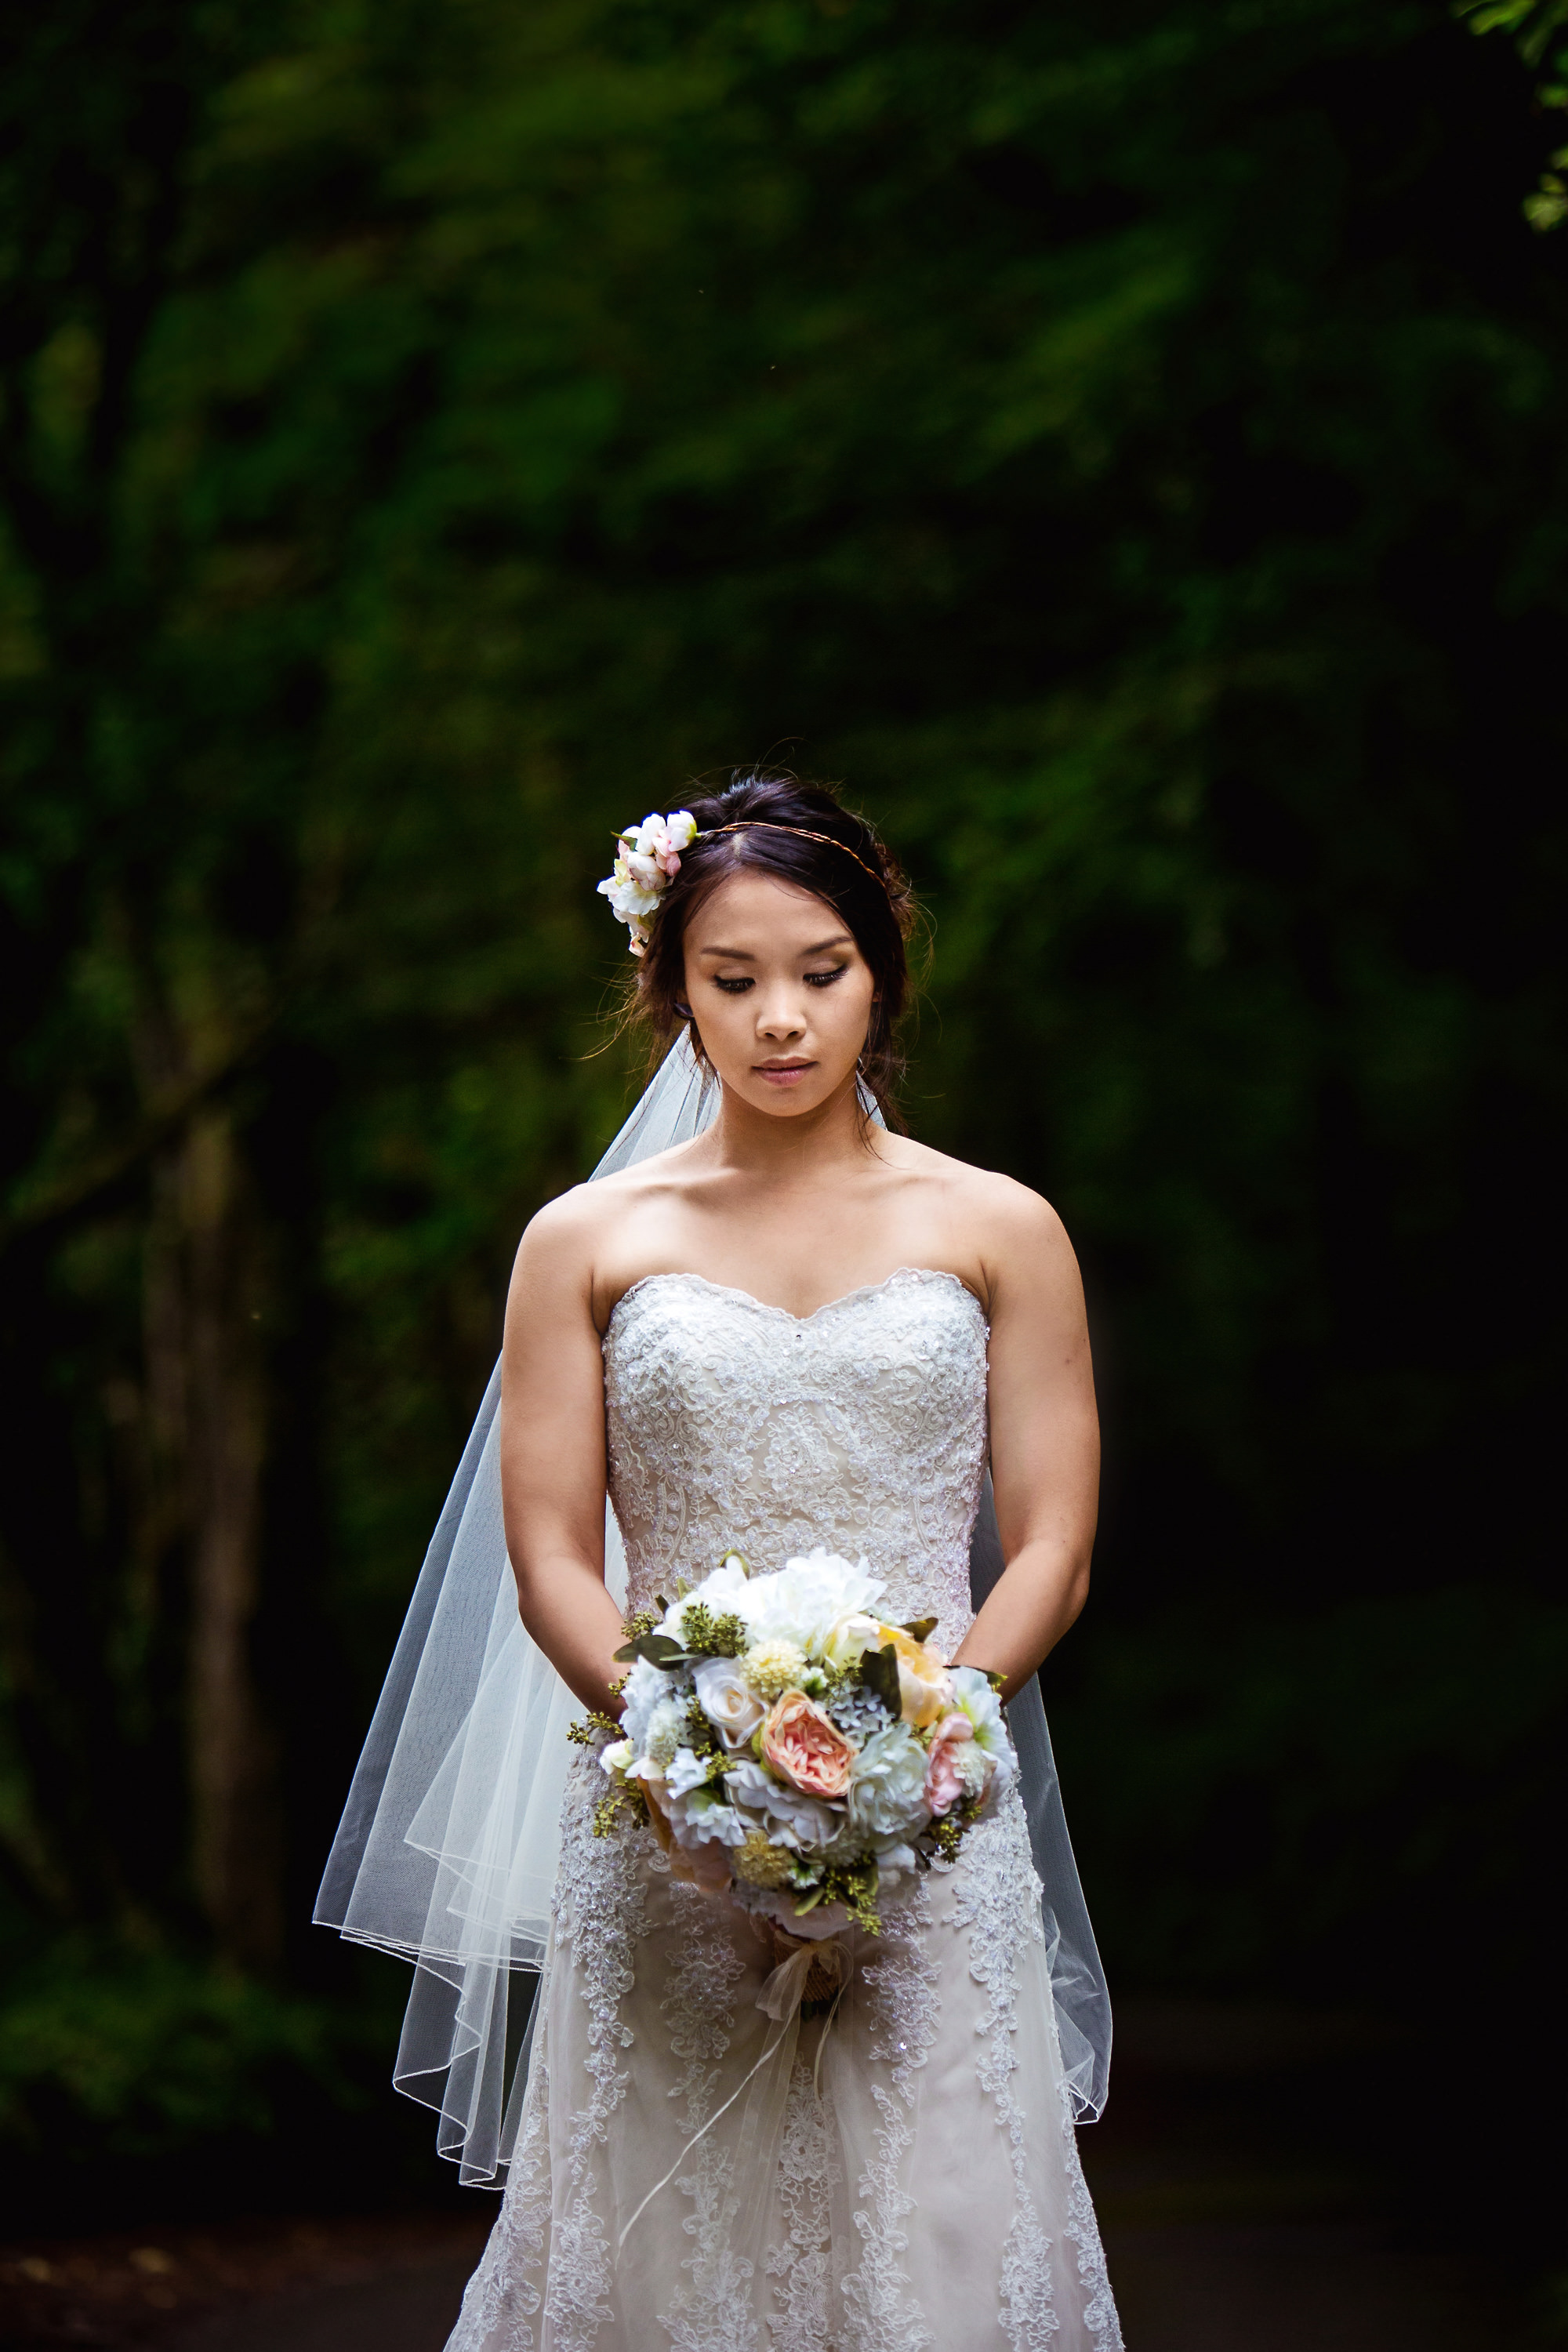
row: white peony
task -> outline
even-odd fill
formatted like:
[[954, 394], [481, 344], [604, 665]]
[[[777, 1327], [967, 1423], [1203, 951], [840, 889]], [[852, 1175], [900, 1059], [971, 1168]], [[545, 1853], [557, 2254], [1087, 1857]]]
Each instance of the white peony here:
[[749, 1579], [731, 1605], [744, 1617], [753, 1645], [771, 1641], [790, 1641], [807, 1653], [822, 1654], [837, 1628], [858, 1613], [866, 1613], [883, 1590], [881, 1582], [870, 1575], [868, 1563], [863, 1557], [857, 1567], [818, 1548], [808, 1555], [787, 1559], [782, 1570]]
[[911, 1830], [925, 1826], [931, 1817], [923, 1801], [927, 1762], [927, 1750], [901, 1721], [873, 1734], [857, 1758], [847, 1800], [850, 1822], [868, 1839], [906, 1838]]
[[754, 1691], [749, 1687], [732, 1659], [716, 1657], [704, 1660], [695, 1670], [697, 1696], [705, 1714], [720, 1733], [726, 1748], [733, 1753], [744, 1748], [765, 1717], [766, 1707]]

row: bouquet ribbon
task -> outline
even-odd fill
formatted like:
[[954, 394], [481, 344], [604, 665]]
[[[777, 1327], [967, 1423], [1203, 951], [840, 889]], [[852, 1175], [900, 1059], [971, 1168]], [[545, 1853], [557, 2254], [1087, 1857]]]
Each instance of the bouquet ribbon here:
[[735, 2102], [780, 2046], [805, 1997], [807, 1979], [814, 1967], [832, 1950], [837, 1971], [837, 1988], [819, 2038], [814, 2074], [814, 2089], [819, 2095], [822, 2053], [849, 1976], [848, 1956], [826, 1938], [822, 1942], [799, 1944], [766, 1978], [754, 2005], [779, 2028], [731, 2095], [684, 2147], [666, 2174], [648, 2192], [618, 2235], [617, 2253], [649, 2203], [676, 2176], [692, 2150]]
[[782, 2023], [794, 2014], [805, 1996], [807, 1980], [815, 1965], [825, 1967], [830, 1953], [834, 1960], [833, 1980], [841, 1992], [846, 1970], [842, 1956], [829, 1938], [819, 1942], [804, 1942], [790, 1951], [764, 1981], [755, 2005], [763, 2013]]

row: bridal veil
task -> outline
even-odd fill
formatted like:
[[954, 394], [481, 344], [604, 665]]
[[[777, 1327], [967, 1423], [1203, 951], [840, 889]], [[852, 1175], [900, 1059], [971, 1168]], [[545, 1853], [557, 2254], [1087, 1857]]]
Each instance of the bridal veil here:
[[[411, 1959], [416, 1970], [394, 2077], [398, 2089], [439, 2111], [438, 2146], [471, 2184], [500, 2186], [516, 2137], [533, 1991], [546, 1946], [570, 1748], [565, 1730], [581, 1707], [521, 1625], [503, 1530], [497, 1423], [501, 1381], [493, 1373], [424, 1562], [332, 1846], [313, 1916], [349, 1938]], [[1079, 2119], [1098, 2116], [1106, 2096], [1110, 2045], [1110, 2001], [1070, 1845], [1037, 1679], [1032, 1679], [1008, 1709], [1043, 1903], [1064, 2068]], [[683, 1034], [595, 1172], [595, 1181], [689, 1139], [715, 1116], [718, 1103]], [[971, 1586], [976, 1609], [1004, 1567], [988, 1477], [971, 1548]], [[626, 1564], [613, 1513], [606, 1505], [605, 1580], [614, 1597], [624, 1601]]]

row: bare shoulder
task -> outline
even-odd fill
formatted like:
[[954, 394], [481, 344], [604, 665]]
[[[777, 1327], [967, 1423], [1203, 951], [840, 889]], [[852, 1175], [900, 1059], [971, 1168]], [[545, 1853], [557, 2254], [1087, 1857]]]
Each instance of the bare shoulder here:
[[587, 1283], [609, 1240], [625, 1233], [628, 1215], [685, 1188], [689, 1144], [681, 1144], [611, 1175], [577, 1184], [542, 1206], [526, 1226], [519, 1244], [514, 1277], [561, 1280], [576, 1276]]
[[975, 1166], [904, 1137], [889, 1138], [889, 1158], [912, 1176], [931, 1185], [942, 1197], [948, 1212], [961, 1216], [986, 1255], [1022, 1253], [1031, 1257], [1063, 1255], [1070, 1263], [1074, 1257], [1063, 1222], [1052, 1204], [1033, 1189], [1003, 1173]]

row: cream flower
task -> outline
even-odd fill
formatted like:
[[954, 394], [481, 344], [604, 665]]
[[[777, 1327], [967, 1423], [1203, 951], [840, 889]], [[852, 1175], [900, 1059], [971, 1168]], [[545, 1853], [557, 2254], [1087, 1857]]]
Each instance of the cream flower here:
[[796, 1643], [785, 1638], [773, 1638], [761, 1643], [747, 1650], [737, 1663], [742, 1682], [763, 1699], [773, 1700], [796, 1686], [808, 1664], [805, 1652]]
[[767, 1713], [763, 1701], [742, 1677], [733, 1658], [711, 1657], [698, 1664], [694, 1677], [698, 1698], [707, 1717], [720, 1733], [726, 1748], [732, 1753], [745, 1748]]
[[839, 1619], [828, 1633], [823, 1644], [823, 1654], [833, 1665], [840, 1667], [858, 1663], [868, 1649], [880, 1646], [884, 1637], [880, 1621], [861, 1610], [851, 1610]]
[[685, 1710], [668, 1694], [658, 1701], [649, 1714], [642, 1747], [642, 1753], [651, 1764], [662, 1770], [667, 1769], [684, 1741]]
[[753, 1885], [767, 1888], [780, 1887], [789, 1881], [795, 1864], [791, 1851], [775, 1845], [762, 1830], [749, 1830], [741, 1844], [731, 1854], [731, 1865], [736, 1877]]
[[883, 1643], [892, 1645], [897, 1657], [902, 1719], [921, 1729], [937, 1723], [952, 1703], [952, 1684], [948, 1671], [934, 1654], [901, 1628], [885, 1624], [880, 1628]]

